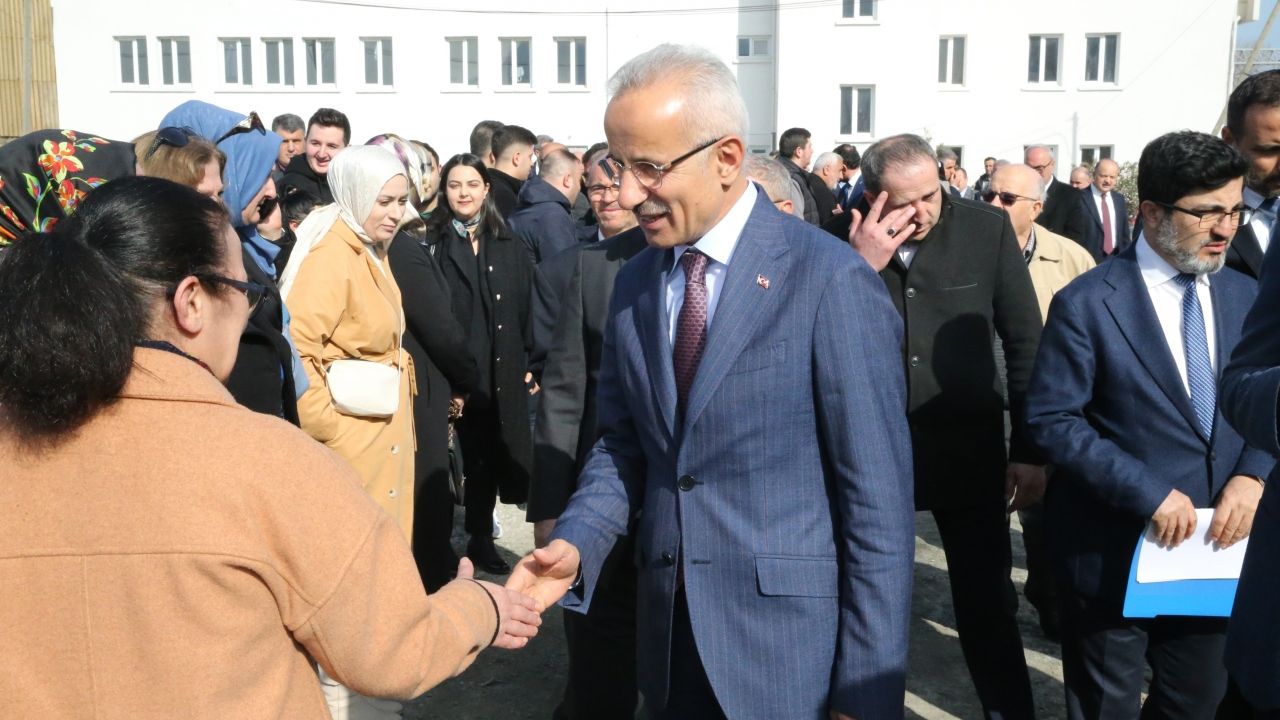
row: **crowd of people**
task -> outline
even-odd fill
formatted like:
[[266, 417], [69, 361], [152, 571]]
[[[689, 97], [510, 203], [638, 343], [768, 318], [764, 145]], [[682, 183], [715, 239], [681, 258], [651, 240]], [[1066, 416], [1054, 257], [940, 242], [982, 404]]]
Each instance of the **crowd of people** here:
[[[553, 605], [562, 605], [570, 661], [557, 719], [633, 718], [641, 707], [654, 719], [902, 717], [917, 510], [933, 514], [946, 558], [961, 649], [986, 718], [1035, 717], [1012, 576], [1011, 513], [1019, 513], [1028, 562], [1025, 592], [1047, 637], [1061, 644], [1067, 714], [1072, 718], [1280, 718], [1280, 620], [1271, 601], [1280, 582], [1280, 499], [1266, 488], [1276, 460], [1280, 368], [1280, 261], [1269, 249], [1277, 224], [1280, 71], [1251, 76], [1232, 93], [1222, 138], [1186, 130], [1156, 136], [1141, 153], [1135, 198], [1120, 194], [1115, 160], [1074, 168], [1062, 183], [1051, 148], [1031, 144], [1021, 159], [988, 158], [972, 185], [956, 154], [908, 133], [818, 153], [807, 129], [786, 130], [771, 157], [746, 151], [746, 110], [731, 70], [703, 49], [665, 44], [627, 62], [612, 79], [602, 142], [578, 152], [518, 125], [484, 120], [445, 162], [431, 144], [384, 132], [354, 146], [348, 117], [329, 107], [264, 123], [256, 113], [185, 101], [131, 142], [66, 129], [37, 132], [0, 147], [0, 505], [9, 509], [0, 542], [0, 713], [5, 716], [398, 718], [403, 701], [464, 670], [486, 647], [523, 648]], [[1126, 617], [1122, 609], [1135, 545], [1146, 531], [1170, 548], [1206, 536], [1195, 509], [1212, 508], [1208, 539], [1222, 548], [1250, 540], [1232, 617]], [[498, 502], [525, 507], [537, 548], [513, 567], [498, 551]], [[469, 540], [460, 558], [451, 541], [457, 505]]]

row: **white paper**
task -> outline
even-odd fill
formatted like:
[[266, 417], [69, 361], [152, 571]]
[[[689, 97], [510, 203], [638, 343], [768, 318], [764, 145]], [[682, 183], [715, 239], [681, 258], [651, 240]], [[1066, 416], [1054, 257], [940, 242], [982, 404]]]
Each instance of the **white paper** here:
[[1226, 549], [1220, 548], [1208, 537], [1214, 509], [1196, 509], [1197, 524], [1192, 536], [1175, 548], [1163, 548], [1157, 543], [1152, 524], [1148, 523], [1141, 546], [1137, 572], [1137, 583], [1148, 583], [1198, 579], [1238, 579], [1240, 574], [1248, 542], [1247, 538]]

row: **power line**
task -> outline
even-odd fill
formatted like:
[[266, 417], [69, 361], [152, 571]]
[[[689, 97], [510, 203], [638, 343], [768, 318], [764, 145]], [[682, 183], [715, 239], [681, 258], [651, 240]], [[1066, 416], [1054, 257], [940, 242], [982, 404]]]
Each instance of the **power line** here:
[[383, 2], [364, 2], [360, 0], [294, 0], [301, 3], [434, 13], [485, 15], [553, 16], [632, 16], [691, 15], [752, 12], [764, 12], [839, 6], [843, 0], [796, 0], [792, 2], [765, 3], [754, 5], [711, 6], [707, 7], [688, 7], [668, 9], [600, 10], [538, 10], [516, 9], [487, 9], [427, 7], [408, 4], [394, 4]]

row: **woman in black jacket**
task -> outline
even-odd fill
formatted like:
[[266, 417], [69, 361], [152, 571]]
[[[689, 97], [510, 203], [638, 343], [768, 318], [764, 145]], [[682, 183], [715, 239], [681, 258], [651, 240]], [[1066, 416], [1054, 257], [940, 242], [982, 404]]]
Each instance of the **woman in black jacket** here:
[[454, 314], [468, 338], [468, 347], [479, 371], [475, 387], [465, 401], [458, 429], [466, 474], [465, 527], [470, 536], [466, 553], [479, 568], [498, 575], [511, 571], [509, 566], [498, 554], [492, 540], [493, 512], [499, 494], [504, 503], [521, 503], [527, 499], [532, 459], [532, 444], [528, 413], [528, 353], [531, 347], [530, 299], [533, 268], [521, 243], [511, 238], [489, 195], [490, 185], [487, 169], [476, 155], [455, 155], [443, 168], [442, 183], [445, 202], [434, 212], [427, 242], [436, 244], [435, 256], [451, 289]]

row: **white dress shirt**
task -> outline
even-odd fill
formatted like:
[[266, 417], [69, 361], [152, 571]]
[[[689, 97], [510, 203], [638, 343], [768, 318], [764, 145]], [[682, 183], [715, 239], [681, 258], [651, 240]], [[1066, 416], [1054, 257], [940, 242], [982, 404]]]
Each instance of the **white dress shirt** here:
[[1267, 200], [1251, 188], [1246, 187], [1243, 192], [1243, 202], [1245, 206], [1260, 210], [1254, 214], [1250, 224], [1261, 250], [1265, 253], [1268, 247], [1275, 221], [1276, 216], [1265, 210], [1260, 209]]
[[746, 189], [727, 214], [701, 238], [691, 245], [682, 245], [674, 248], [674, 261], [666, 282], [666, 306], [669, 323], [669, 340], [674, 348], [678, 317], [683, 304], [685, 276], [680, 260], [683, 253], [690, 248], [695, 248], [709, 257], [705, 272], [705, 281], [708, 293], [707, 327], [709, 332], [730, 261], [756, 201], [757, 193], [754, 183], [748, 182]]
[[1121, 230], [1114, 200], [1114, 190], [1107, 192], [1105, 199], [1099, 189], [1094, 185], [1090, 185], [1091, 196], [1098, 212], [1099, 218], [1103, 217], [1102, 208], [1104, 202], [1107, 206], [1108, 216], [1110, 218], [1112, 225], [1113, 250], [1119, 245], [1121, 238]]
[[[1137, 244], [1137, 259], [1142, 276], [1170, 351], [1184, 386], [1190, 396], [1182, 331], [1184, 288], [1175, 278], [1181, 273], [1156, 253], [1145, 240]], [[1210, 362], [1216, 377], [1218, 371], [1216, 353], [1216, 332], [1209, 276], [1202, 274], [1197, 276], [1196, 289], [1203, 312]]]

